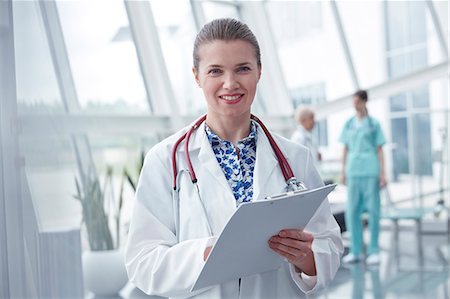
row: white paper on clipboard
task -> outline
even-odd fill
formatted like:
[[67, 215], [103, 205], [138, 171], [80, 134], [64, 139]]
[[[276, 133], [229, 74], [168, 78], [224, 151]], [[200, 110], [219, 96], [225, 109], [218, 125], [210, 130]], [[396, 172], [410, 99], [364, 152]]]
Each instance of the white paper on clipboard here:
[[274, 270], [281, 266], [283, 259], [270, 249], [267, 242], [271, 236], [278, 234], [280, 230], [287, 228], [304, 228], [328, 194], [337, 186], [335, 184], [299, 192], [291, 192], [280, 195], [273, 196], [269, 199], [241, 204], [232, 216], [221, 233], [210, 254], [191, 291], [197, 290], [209, 286], [262, 272]]

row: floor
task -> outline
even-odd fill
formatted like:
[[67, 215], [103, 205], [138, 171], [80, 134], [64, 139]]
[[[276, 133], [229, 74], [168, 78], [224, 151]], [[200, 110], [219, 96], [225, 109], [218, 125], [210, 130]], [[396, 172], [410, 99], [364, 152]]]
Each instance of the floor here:
[[[417, 242], [416, 233], [412, 223], [401, 224], [396, 242], [390, 223], [382, 223], [382, 228], [380, 234], [381, 262], [379, 266], [366, 266], [364, 262], [341, 266], [333, 281], [328, 288], [307, 297], [313, 299], [426, 299], [450, 299], [450, 270], [449, 266], [450, 254], [450, 246], [449, 239], [446, 234], [423, 234], [421, 242]], [[137, 289], [133, 288], [121, 293], [124, 298], [162, 298], [155, 296], [147, 296]], [[348, 236], [344, 233], [344, 245], [348, 244]], [[366, 231], [365, 240], [369, 237]]]
[[445, 299], [450, 298], [450, 271], [449, 267], [450, 247], [448, 237], [444, 234], [423, 234], [420, 248], [413, 226], [401, 227], [397, 243], [393, 238], [393, 233], [388, 225], [382, 229], [380, 236], [381, 262], [379, 266], [368, 266], [363, 262], [341, 266], [334, 280], [327, 289], [317, 293], [309, 298], [320, 299], [330, 298], [373, 299], [398, 299], [402, 298], [415, 299]]

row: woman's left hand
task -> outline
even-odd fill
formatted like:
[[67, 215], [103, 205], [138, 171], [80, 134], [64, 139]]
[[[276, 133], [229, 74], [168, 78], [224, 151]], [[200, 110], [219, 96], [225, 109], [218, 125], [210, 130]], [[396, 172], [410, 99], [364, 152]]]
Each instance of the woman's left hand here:
[[302, 230], [298, 229], [285, 229], [280, 231], [278, 235], [272, 236], [269, 240], [269, 247], [277, 253], [285, 258], [299, 270], [307, 275], [312, 276], [316, 276], [316, 269], [314, 255], [311, 248], [312, 247], [313, 235]]

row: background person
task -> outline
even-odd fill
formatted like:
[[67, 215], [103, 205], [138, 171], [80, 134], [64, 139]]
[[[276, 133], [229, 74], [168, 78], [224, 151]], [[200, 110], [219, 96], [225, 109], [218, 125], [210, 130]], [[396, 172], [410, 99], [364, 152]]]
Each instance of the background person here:
[[304, 107], [298, 107], [295, 114], [295, 118], [298, 124], [297, 128], [291, 137], [292, 141], [307, 147], [310, 151], [313, 158], [317, 166], [321, 159], [321, 155], [318, 149], [317, 143], [312, 132], [315, 126], [315, 121], [314, 112], [310, 108]]
[[[194, 47], [194, 77], [204, 94], [207, 105], [207, 119], [199, 126], [190, 140], [188, 151], [199, 182], [194, 185], [184, 169], [188, 168], [183, 141], [176, 154], [178, 174], [179, 209], [175, 209], [171, 153], [176, 142], [190, 127], [184, 129], [153, 147], [147, 154], [138, 185], [125, 256], [127, 270], [130, 280], [146, 293], [168, 297], [225, 298], [296, 298], [327, 285], [336, 273], [343, 248], [338, 226], [331, 214], [328, 200], [323, 202], [305, 229], [287, 228], [268, 240], [267, 247], [286, 259], [281, 268], [229, 281], [190, 293], [214, 242], [240, 203], [263, 199], [267, 196], [286, 191], [286, 183], [267, 137], [257, 123], [251, 120], [251, 107], [261, 73], [260, 50], [255, 37], [246, 25], [234, 19], [219, 19], [206, 24], [197, 35]], [[292, 160], [293, 173], [310, 188], [321, 187], [322, 182], [311, 160], [307, 150], [273, 133], [274, 139], [286, 156]]]
[[382, 147], [386, 141], [378, 121], [369, 115], [366, 106], [368, 99], [367, 92], [363, 90], [359, 90], [353, 96], [353, 105], [357, 115], [348, 120], [345, 124], [341, 134], [340, 140], [344, 145], [342, 164], [341, 183], [347, 184], [348, 195], [345, 218], [347, 227], [350, 232], [350, 253], [343, 258], [344, 263], [356, 262], [362, 259], [363, 235], [363, 230], [361, 218], [362, 213], [367, 209], [369, 216], [368, 222], [370, 233], [370, 243], [368, 249], [368, 256], [366, 262], [369, 264], [378, 264], [380, 260], [378, 240], [379, 236], [380, 206], [380, 187], [384, 187], [386, 184], [384, 165], [384, 157]]

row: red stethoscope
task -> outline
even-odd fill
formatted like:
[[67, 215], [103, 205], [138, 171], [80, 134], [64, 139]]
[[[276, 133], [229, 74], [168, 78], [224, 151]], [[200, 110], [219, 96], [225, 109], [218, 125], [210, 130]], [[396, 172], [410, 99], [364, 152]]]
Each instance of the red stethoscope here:
[[[276, 143], [274, 139], [266, 127], [260, 119], [252, 114], [251, 115], [251, 119], [255, 121], [259, 124], [266, 135], [273, 150], [276, 156], [287, 185], [286, 191], [294, 191], [307, 189], [306, 188], [303, 183], [297, 180], [287, 160]], [[183, 140], [185, 140], [184, 149], [185, 147], [185, 157], [192, 183], [196, 185], [198, 180], [192, 165], [188, 149], [189, 149], [189, 142], [192, 134], [206, 119], [206, 113], [196, 121], [189, 130], [178, 139], [174, 145], [172, 152], [172, 160], [173, 182], [173, 190], [177, 191], [177, 169], [176, 154], [178, 147]]]

